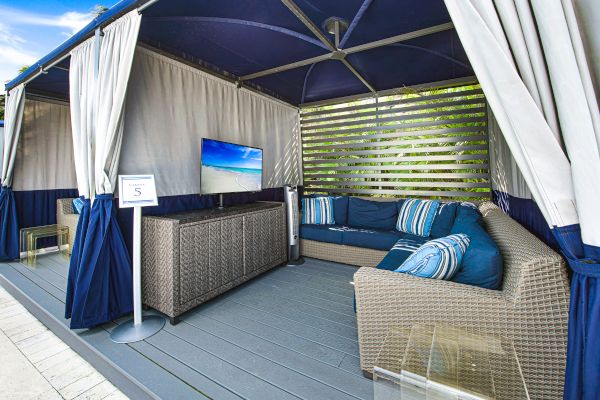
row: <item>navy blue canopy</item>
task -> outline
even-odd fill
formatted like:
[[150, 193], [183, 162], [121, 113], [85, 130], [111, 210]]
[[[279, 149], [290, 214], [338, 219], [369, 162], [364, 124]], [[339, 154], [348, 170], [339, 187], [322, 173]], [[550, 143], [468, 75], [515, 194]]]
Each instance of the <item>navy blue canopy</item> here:
[[[234, 80], [261, 71], [332, 53], [330, 49], [280, 0], [222, 0], [216, 1], [160, 0], [144, 10], [139, 41], [167, 53], [201, 65]], [[348, 54], [345, 59], [368, 84], [376, 91], [472, 76], [473, 72], [454, 29], [446, 29], [372, 49]], [[337, 17], [348, 23], [348, 27], [340, 36], [339, 48], [343, 50], [368, 43], [448, 23], [451, 19], [442, 0], [294, 0], [295, 5], [334, 44], [334, 35], [326, 31], [324, 23], [328, 18]], [[370, 89], [341, 61], [331, 59], [244, 81], [248, 85], [295, 105], [304, 103], [366, 93]], [[149, 0], [124, 0], [99, 17], [61, 46], [7, 85], [7, 89], [38, 73], [79, 43], [92, 35], [95, 28], [102, 26], [126, 12], [142, 5]], [[28, 86], [28, 91], [63, 98], [68, 97], [68, 59], [38, 75]]]

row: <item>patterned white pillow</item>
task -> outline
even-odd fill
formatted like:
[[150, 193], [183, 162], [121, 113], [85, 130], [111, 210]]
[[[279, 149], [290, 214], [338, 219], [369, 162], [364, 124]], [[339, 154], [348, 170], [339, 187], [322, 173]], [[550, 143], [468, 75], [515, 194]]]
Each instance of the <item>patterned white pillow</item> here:
[[432, 226], [440, 203], [436, 200], [407, 199], [403, 203], [399, 211], [396, 228], [399, 231], [407, 233], [426, 237], [430, 236]]
[[335, 224], [333, 206], [333, 201], [331, 197], [317, 197], [313, 198], [302, 198], [302, 224], [312, 224], [331, 225]]
[[408, 273], [419, 277], [448, 280], [453, 278], [460, 266], [463, 257], [470, 243], [470, 239], [467, 235], [460, 233], [429, 241], [423, 245], [414, 253], [398, 268], [394, 271]]

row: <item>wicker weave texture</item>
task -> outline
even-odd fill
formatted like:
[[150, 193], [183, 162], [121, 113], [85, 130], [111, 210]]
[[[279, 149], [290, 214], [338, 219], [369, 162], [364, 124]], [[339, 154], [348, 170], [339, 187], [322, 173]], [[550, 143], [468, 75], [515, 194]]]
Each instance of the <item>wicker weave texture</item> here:
[[69, 227], [69, 246], [68, 253], [71, 254], [74, 243], [77, 227], [79, 215], [74, 213], [72, 202], [75, 199], [69, 198], [63, 199], [57, 199], [57, 224]]
[[142, 239], [142, 269], [143, 303], [174, 318], [204, 302], [286, 261], [287, 257], [286, 224], [283, 205], [278, 203], [273, 207], [259, 210], [247, 208], [237, 214], [229, 212], [226, 216], [220, 217], [216, 214], [208, 219], [190, 220], [186, 222], [176, 219], [149, 216], [143, 218]]
[[316, 241], [304, 239], [300, 239], [300, 250], [302, 255], [308, 257], [331, 261], [346, 264], [359, 266], [374, 267], [384, 258], [387, 252], [383, 251], [344, 245]]
[[393, 327], [408, 329], [415, 324], [445, 323], [462, 327], [469, 331], [495, 334], [513, 339], [531, 399], [562, 399], [566, 351], [569, 287], [564, 260], [529, 232], [491, 203], [485, 203], [480, 206], [488, 231], [499, 246], [504, 260], [504, 279], [501, 291], [488, 290], [452, 282], [419, 278], [404, 274], [370, 268], [361, 268], [354, 274], [361, 367], [364, 371], [372, 372], [377, 354], [388, 330]]

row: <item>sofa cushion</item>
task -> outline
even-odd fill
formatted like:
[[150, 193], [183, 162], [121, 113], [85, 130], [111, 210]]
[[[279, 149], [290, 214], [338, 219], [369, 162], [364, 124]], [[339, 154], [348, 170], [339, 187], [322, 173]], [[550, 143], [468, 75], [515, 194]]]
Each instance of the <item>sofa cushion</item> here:
[[439, 201], [433, 200], [407, 199], [403, 203], [399, 211], [396, 225], [396, 229], [399, 231], [426, 237], [430, 236], [431, 229], [439, 207]]
[[431, 228], [430, 236], [433, 238], [439, 238], [444, 237], [449, 235], [455, 219], [456, 213], [459, 203], [457, 202], [440, 202], [438, 209]]
[[83, 198], [79, 197], [78, 198], [74, 198], [72, 201], [72, 206], [74, 214], [80, 214], [82, 210], [84, 205], [84, 201]]
[[343, 227], [342, 241], [344, 245], [387, 251], [391, 249], [401, 236], [400, 232], [373, 229], [369, 229], [350, 227]]
[[392, 271], [396, 270], [400, 266], [419, 248], [430, 239], [419, 236], [406, 234], [398, 240], [380, 263], [375, 267], [378, 269], [382, 269]]
[[315, 197], [311, 198], [302, 198], [302, 224], [331, 225], [335, 224], [333, 202], [331, 197]]
[[478, 210], [470, 206], [460, 204], [458, 209], [456, 218], [450, 233], [463, 233], [469, 236], [470, 240], [470, 244], [463, 258], [461, 266], [452, 280], [455, 282], [477, 286], [490, 289], [499, 289], [502, 283], [503, 271], [502, 259], [499, 248], [487, 232], [483, 226], [483, 220]]
[[348, 208], [349, 198], [346, 196], [334, 196], [336, 197], [331, 197], [333, 202], [334, 218], [336, 225], [346, 225], [348, 222]]
[[342, 233], [341, 226], [335, 225], [323, 225], [305, 224], [301, 224], [300, 227], [299, 234], [301, 238], [311, 240], [330, 243], [342, 244]]
[[352, 197], [350, 197], [348, 208], [348, 224], [350, 227], [370, 229], [377, 229], [386, 231], [390, 231], [394, 229], [395, 224], [397, 217], [397, 209], [396, 202], [377, 201], [373, 201]]
[[417, 250], [399, 267], [394, 271], [414, 275], [419, 277], [446, 280], [450, 280], [457, 272], [470, 241], [468, 236], [464, 234], [455, 234], [429, 241], [423, 245]]

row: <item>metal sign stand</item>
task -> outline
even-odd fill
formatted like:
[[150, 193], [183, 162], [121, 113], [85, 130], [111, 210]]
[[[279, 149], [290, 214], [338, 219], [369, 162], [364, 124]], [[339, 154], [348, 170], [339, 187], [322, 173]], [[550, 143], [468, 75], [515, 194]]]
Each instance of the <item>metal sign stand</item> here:
[[[134, 212], [133, 228], [133, 304], [134, 318], [123, 323], [114, 329], [111, 333], [110, 337], [113, 342], [120, 343], [130, 343], [139, 341], [149, 337], [155, 334], [162, 329], [165, 324], [165, 318], [157, 315], [151, 315], [143, 316], [142, 309], [141, 282], [141, 238], [142, 216], [142, 206], [136, 204], [133, 208]], [[124, 195], [125, 191], [121, 190], [119, 195]], [[152, 176], [152, 186], [154, 184]]]

